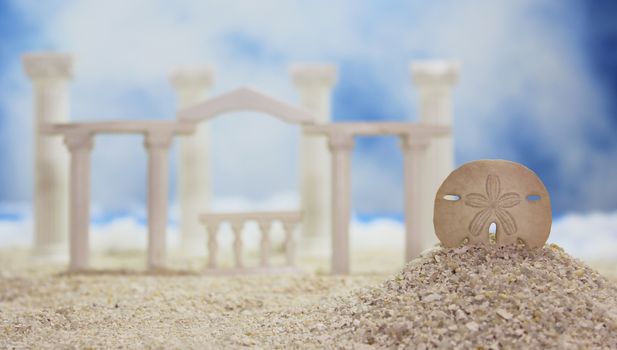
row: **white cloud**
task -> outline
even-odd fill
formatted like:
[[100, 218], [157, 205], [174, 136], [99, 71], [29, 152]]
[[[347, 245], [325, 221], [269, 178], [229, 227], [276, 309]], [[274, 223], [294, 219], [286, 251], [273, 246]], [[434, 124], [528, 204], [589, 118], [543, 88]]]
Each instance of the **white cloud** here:
[[617, 254], [615, 254], [617, 246], [617, 212], [607, 213], [596, 212], [587, 214], [574, 214], [568, 215], [556, 221], [553, 225], [549, 242], [553, 242], [558, 244], [575, 256], [588, 261], [608, 261], [612, 262], [617, 261]]
[[[588, 262], [617, 263], [615, 251], [617, 247], [617, 212], [597, 213], [568, 215], [555, 221], [552, 228], [549, 243], [555, 243], [563, 247], [570, 254]], [[147, 230], [143, 223], [130, 216], [125, 216], [91, 226], [91, 247], [94, 251], [101, 252], [135, 250], [146, 250]], [[380, 219], [368, 222], [363, 222], [353, 219], [350, 228], [350, 236], [351, 248], [355, 251], [390, 252], [401, 251], [402, 258], [404, 243], [404, 224], [398, 221], [387, 219]], [[15, 246], [29, 246], [32, 241], [32, 219], [25, 215], [21, 220], [0, 220], [0, 247]], [[293, 195], [271, 197], [264, 201], [252, 202], [246, 199], [236, 198], [222, 198], [215, 205], [215, 210], [229, 210], [233, 211], [277, 209], [292, 206], [296, 201]], [[244, 234], [245, 248], [252, 251], [257, 251], [259, 244], [258, 228], [253, 222], [246, 226]], [[231, 254], [232, 234], [229, 227], [223, 226], [219, 234], [220, 244], [225, 254]], [[168, 226], [167, 243], [170, 250], [178, 248], [180, 237], [175, 225]], [[283, 236], [280, 227], [276, 227], [272, 239], [277, 242], [282, 242]], [[26, 212], [24, 207], [19, 211]], [[204, 256], [206, 251], [204, 243]]]
[[31, 244], [32, 240], [32, 235], [33, 229], [32, 220], [20, 220], [16, 221], [10, 220], [0, 220], [0, 246], [27, 246]]
[[[449, 1], [431, 4], [414, 2], [391, 5], [352, 1], [319, 1], [305, 2], [273, 1], [163, 1], [83, 0], [41, 4], [37, 1], [13, 1], [40, 29], [41, 49], [51, 48], [73, 53], [77, 57], [76, 78], [73, 87], [73, 119], [174, 118], [174, 97], [166, 79], [171, 67], [185, 63], [210, 63], [218, 67], [214, 94], [249, 83], [291, 102], [297, 100], [285, 68], [295, 61], [366, 62], [374, 77], [412, 114], [413, 103], [406, 62], [414, 58], [456, 58], [463, 63], [462, 79], [456, 90], [456, 144], [462, 160], [486, 157], [524, 158], [507, 136], [534, 130], [543, 154], [554, 160], [563, 188], [578, 188], [580, 177], [589, 176], [591, 182], [583, 191], [553, 193], [557, 203], [571, 203], [572, 208], [610, 207], [614, 201], [601, 186], [609, 174], [617, 174], [617, 166], [608, 164], [613, 155], [594, 155], [581, 129], [601, 130], [605, 115], [600, 102], [600, 93], [585, 71], [577, 41], [570, 35], [578, 25], [575, 6], [547, 1]], [[274, 123], [257, 123], [247, 117], [213, 122], [213, 151], [213, 155], [215, 194], [263, 196], [297, 189], [297, 170], [281, 170], [297, 160], [289, 150], [297, 149], [297, 135]], [[145, 153], [138, 138], [108, 139], [97, 140], [94, 156], [93, 197], [104, 208], [114, 209], [140, 206], [145, 195]], [[358, 156], [354, 174], [354, 196], [360, 209], [395, 211], [401, 209], [399, 167], [381, 162], [383, 154], [369, 157]], [[17, 87], [6, 100], [12, 116], [9, 127], [15, 130], [13, 144], [27, 144], [22, 148], [15, 147], [12, 161], [19, 173], [31, 174], [29, 86], [20, 73], [7, 77], [15, 81]], [[566, 30], [537, 14], [542, 10], [568, 22]], [[535, 117], [519, 123], [511, 119], [510, 108], [521, 107], [521, 114]], [[29, 193], [31, 178], [27, 175], [15, 180], [22, 193]], [[248, 147], [240, 138], [245, 134], [263, 135]], [[241, 173], [232, 172], [239, 158], [248, 161]], [[258, 169], [259, 163], [277, 170], [269, 172]], [[239, 175], [247, 174], [245, 184], [239, 185]], [[16, 63], [13, 72], [20, 71]]]

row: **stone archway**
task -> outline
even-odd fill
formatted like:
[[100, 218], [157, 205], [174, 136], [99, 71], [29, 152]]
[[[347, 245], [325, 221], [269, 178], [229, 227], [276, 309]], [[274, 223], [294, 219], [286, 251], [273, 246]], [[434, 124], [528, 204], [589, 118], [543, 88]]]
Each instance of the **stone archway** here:
[[[277, 221], [282, 222], [285, 229], [285, 248], [287, 256], [286, 261], [287, 267], [293, 267], [293, 231], [291, 227], [297, 225], [302, 216], [302, 212], [253, 212], [231, 213], [213, 213], [206, 209], [194, 205], [196, 201], [192, 201], [181, 197], [182, 220], [196, 220], [200, 217], [201, 223], [208, 231], [208, 266], [212, 269], [218, 269], [216, 258], [218, 248], [217, 237], [218, 228], [222, 222], [227, 222], [231, 225], [234, 238], [233, 248], [236, 268], [248, 271], [242, 262], [242, 233], [245, 222], [254, 221], [258, 222], [262, 237], [261, 258], [261, 267], [268, 268], [269, 241], [268, 236], [272, 222]], [[241, 88], [196, 104], [177, 112], [177, 120], [181, 123], [189, 124], [197, 128], [199, 124], [207, 122], [215, 118], [238, 111], [255, 112], [276, 118], [286, 123], [298, 125], [302, 127], [314, 124], [314, 118], [312, 114], [302, 109], [258, 91], [248, 88]], [[181, 165], [183, 170], [189, 173], [193, 172], [193, 163]], [[194, 149], [195, 154], [206, 153], [209, 148], [206, 144], [206, 148]]]
[[332, 156], [332, 248], [331, 265], [332, 273], [339, 274], [348, 274], [350, 270], [349, 235], [349, 225], [351, 208], [350, 197], [351, 153], [354, 146], [354, 136], [371, 136], [392, 135], [400, 138], [403, 157], [405, 176], [404, 194], [405, 198], [405, 261], [409, 261], [419, 255], [423, 246], [422, 239], [422, 233], [428, 229], [423, 227], [421, 218], [431, 214], [422, 211], [422, 199], [427, 196], [423, 193], [431, 188], [429, 184], [432, 180], [425, 175], [429, 164], [435, 159], [427, 159], [426, 151], [433, 138], [444, 137], [451, 133], [451, 126], [417, 123], [385, 122], [377, 123], [346, 122], [326, 125], [310, 126], [305, 127], [305, 132], [309, 134], [321, 134], [327, 136], [329, 148]]

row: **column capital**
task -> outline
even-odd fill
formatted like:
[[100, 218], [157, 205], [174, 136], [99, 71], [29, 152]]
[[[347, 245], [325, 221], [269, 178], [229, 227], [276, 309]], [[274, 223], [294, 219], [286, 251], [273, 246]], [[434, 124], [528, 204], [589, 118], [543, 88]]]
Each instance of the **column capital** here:
[[209, 89], [213, 84], [215, 75], [213, 66], [209, 65], [195, 65], [191, 66], [180, 66], [173, 69], [169, 79], [172, 86], [178, 90], [185, 89]]
[[293, 82], [298, 88], [311, 87], [317, 87], [330, 88], [335, 84], [337, 77], [337, 67], [332, 64], [310, 64], [295, 64], [290, 67], [290, 72]]
[[342, 133], [333, 133], [328, 135], [328, 146], [331, 152], [340, 151], [351, 151], [353, 148], [355, 143], [354, 141], [354, 137], [352, 134]]
[[158, 148], [163, 148], [167, 149], [171, 145], [174, 135], [173, 131], [169, 130], [148, 130], [145, 135], [144, 144], [147, 149]]
[[85, 150], [90, 151], [93, 147], [93, 135], [89, 132], [81, 131], [76, 132], [69, 132], [64, 135], [64, 142], [68, 149], [71, 153], [77, 151], [81, 150]]
[[428, 61], [412, 61], [410, 64], [411, 77], [416, 86], [451, 86], [457, 83], [460, 69], [460, 63], [455, 61], [426, 60]]
[[70, 54], [54, 53], [31, 53], [22, 56], [22, 62], [24, 70], [27, 76], [33, 80], [51, 79], [62, 80], [68, 80], [72, 78], [73, 74], [73, 59]]

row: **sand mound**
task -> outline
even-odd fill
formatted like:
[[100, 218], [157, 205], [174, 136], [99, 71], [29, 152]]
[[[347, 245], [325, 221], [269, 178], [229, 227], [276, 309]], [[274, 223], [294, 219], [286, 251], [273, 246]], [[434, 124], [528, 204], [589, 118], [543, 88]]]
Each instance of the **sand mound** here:
[[337, 344], [344, 347], [357, 347], [362, 344], [375, 347], [448, 348], [561, 348], [617, 348], [617, 286], [569, 255], [559, 247], [552, 245], [542, 249], [530, 250], [523, 247], [510, 246], [504, 247], [487, 246], [432, 250], [407, 265], [400, 273], [377, 288], [358, 292], [351, 298], [338, 299], [320, 308], [311, 327], [312, 342], [319, 341], [326, 345]]
[[[101, 274], [0, 273], [0, 348], [140, 348], [222, 349], [245, 347], [290, 349], [297, 348], [462, 348], [466, 349], [489, 348], [522, 349], [617, 348], [617, 286], [555, 246], [532, 250], [514, 246], [498, 248], [491, 246], [433, 250], [408, 264], [400, 273], [377, 287], [373, 287], [383, 279], [378, 276], [252, 276], [225, 278], [195, 275]], [[349, 290], [365, 287], [350, 294]]]

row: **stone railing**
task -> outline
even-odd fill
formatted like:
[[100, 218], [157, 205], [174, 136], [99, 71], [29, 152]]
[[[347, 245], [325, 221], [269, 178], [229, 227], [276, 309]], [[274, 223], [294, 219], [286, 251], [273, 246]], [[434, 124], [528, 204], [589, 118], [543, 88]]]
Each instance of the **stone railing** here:
[[[235, 271], [240, 270], [247, 271], [254, 270], [265, 271], [279, 269], [270, 265], [271, 245], [270, 235], [272, 226], [275, 222], [281, 222], [285, 235], [284, 241], [285, 261], [285, 268], [293, 268], [295, 265], [295, 243], [294, 236], [296, 231], [301, 224], [302, 216], [301, 212], [295, 211], [282, 211], [280, 212], [254, 212], [232, 213], [209, 213], [201, 214], [199, 218], [201, 222], [206, 228], [208, 235], [208, 261], [207, 265], [209, 269], [214, 270], [219, 269], [218, 262], [218, 233], [221, 225], [225, 223], [229, 224], [234, 236], [233, 245], [234, 263]], [[260, 249], [259, 269], [252, 269], [245, 266], [243, 258], [243, 244], [242, 235], [246, 222], [257, 222], [261, 234]]]

